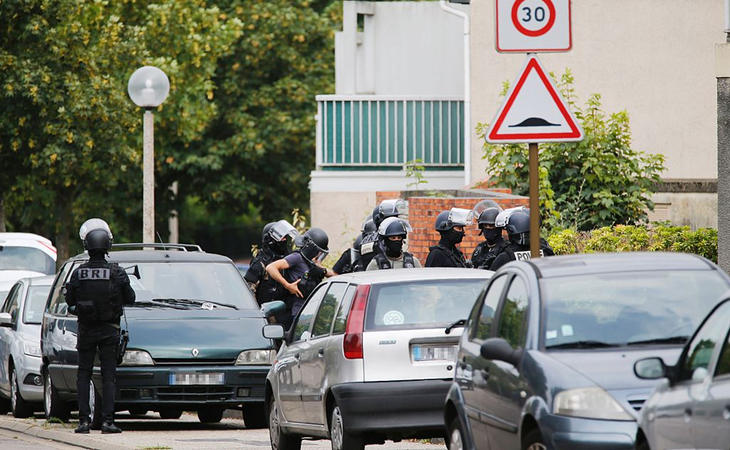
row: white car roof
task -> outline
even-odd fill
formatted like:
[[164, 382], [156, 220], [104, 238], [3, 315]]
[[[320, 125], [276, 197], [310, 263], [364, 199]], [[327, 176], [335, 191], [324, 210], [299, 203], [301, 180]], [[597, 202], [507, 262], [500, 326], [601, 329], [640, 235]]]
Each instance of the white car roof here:
[[39, 249], [56, 261], [57, 255], [57, 251], [50, 240], [42, 236], [32, 233], [2, 232], [4, 233], [0, 233], [0, 246], [5, 246], [28, 247]]

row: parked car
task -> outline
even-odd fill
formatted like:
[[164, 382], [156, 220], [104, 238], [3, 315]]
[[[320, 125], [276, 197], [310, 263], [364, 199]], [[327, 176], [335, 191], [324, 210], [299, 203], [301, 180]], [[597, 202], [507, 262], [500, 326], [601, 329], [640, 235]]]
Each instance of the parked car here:
[[480, 270], [431, 268], [370, 271], [337, 276], [321, 284], [311, 295], [285, 336], [281, 325], [270, 325], [264, 329], [264, 335], [271, 338], [283, 338], [284, 342], [267, 377], [266, 394], [271, 444], [274, 450], [300, 449], [302, 436], [331, 439], [334, 449], [355, 450], [363, 448], [364, 444], [382, 442], [387, 439], [445, 436], [441, 413], [444, 399], [453, 375], [456, 346], [461, 329], [456, 327], [450, 335], [444, 329], [452, 322], [466, 316], [492, 273]]
[[49, 275], [55, 274], [56, 250], [50, 240], [39, 235], [30, 233], [4, 232], [0, 234], [0, 303], [6, 298], [8, 292], [17, 280], [26, 277]]
[[730, 286], [730, 278], [710, 261], [696, 255], [661, 253], [624, 253], [561, 256], [509, 263], [496, 272], [472, 311], [460, 340], [455, 378], [445, 403], [444, 418], [449, 430], [450, 449], [629, 449], [634, 447], [638, 413], [658, 381], [640, 379], [633, 372], [634, 361], [657, 355], [673, 363], [696, 326]]
[[652, 357], [637, 361], [634, 366], [638, 377], [651, 380], [664, 378], [645, 404], [640, 416], [637, 446], [638, 450], [682, 448], [711, 449], [727, 449], [730, 443], [730, 292], [723, 295], [725, 300], [714, 308], [684, 348], [676, 365], [667, 365], [662, 358]]
[[[125, 308], [126, 316], [120, 323], [129, 333], [129, 343], [117, 372], [116, 409], [142, 414], [150, 410], [156, 411], [164, 418], [179, 418], [183, 410], [196, 410], [201, 423], [219, 422], [225, 408], [241, 407], [247, 427], [265, 427], [264, 395], [265, 377], [275, 356], [272, 342], [261, 335], [260, 328], [267, 322], [231, 260], [223, 256], [202, 252], [198, 246], [167, 244], [124, 244], [114, 246], [108, 259], [127, 269], [137, 302]], [[77, 318], [68, 311], [62, 288], [74, 270], [89, 258], [86, 253], [67, 260], [55, 279], [44, 314], [41, 341], [43, 359], [44, 405], [46, 416], [68, 420], [70, 409], [75, 408], [78, 355], [76, 350]], [[100, 369], [95, 366], [92, 380], [94, 385], [101, 387]], [[137, 250], [142, 246], [154, 249]]]
[[44, 308], [54, 276], [43, 277], [24, 278], [15, 283], [0, 310], [0, 415], [11, 411], [15, 417], [23, 418], [31, 416], [34, 411], [42, 409], [42, 400], [43, 394], [41, 373], [40, 334], [41, 322]]

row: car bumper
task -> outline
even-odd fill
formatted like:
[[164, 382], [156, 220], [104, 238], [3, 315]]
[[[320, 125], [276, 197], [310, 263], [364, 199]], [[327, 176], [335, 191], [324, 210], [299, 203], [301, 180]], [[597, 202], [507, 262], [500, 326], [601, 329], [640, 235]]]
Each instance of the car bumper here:
[[442, 437], [445, 433], [443, 410], [444, 401], [451, 384], [451, 380], [420, 380], [413, 381], [350, 383], [334, 386], [332, 390], [349, 432], [356, 433], [369, 433], [380, 434], [391, 437]]
[[22, 355], [21, 357], [15, 356], [14, 359], [16, 366], [15, 366], [18, 373], [18, 387], [22, 398], [28, 402], [41, 402], [43, 399], [43, 389], [41, 373], [41, 358], [27, 355]]
[[541, 432], [550, 448], [564, 450], [614, 450], [633, 449], [635, 445], [635, 438], [637, 431], [637, 425], [635, 421], [623, 421], [577, 418], [548, 414], [539, 419]]
[[[155, 405], [160, 406], [197, 407], [207, 405], [234, 406], [249, 402], [264, 402], [265, 380], [270, 366], [210, 366], [188, 367], [175, 366], [167, 367], [150, 366], [140, 367], [118, 367], [116, 372], [117, 386], [116, 404], [120, 410], [125, 406]], [[222, 373], [224, 380], [223, 384], [200, 385], [179, 385], [171, 384], [171, 376], [176, 373]], [[102, 381], [99, 368], [95, 368], [94, 375], [95, 382], [100, 386]]]

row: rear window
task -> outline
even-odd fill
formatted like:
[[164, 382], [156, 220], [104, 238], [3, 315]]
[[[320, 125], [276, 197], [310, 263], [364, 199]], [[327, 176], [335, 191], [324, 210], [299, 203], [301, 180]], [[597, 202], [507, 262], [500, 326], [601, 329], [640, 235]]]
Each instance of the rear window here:
[[42, 320], [44, 308], [50, 291], [50, 286], [42, 286], [31, 286], [25, 302], [23, 321], [27, 324], [40, 324]]
[[422, 280], [376, 285], [371, 288], [367, 309], [366, 330], [382, 330], [432, 328], [444, 327], [457, 320], [467, 318], [478, 296], [488, 280], [484, 279], [451, 279], [447, 280]]

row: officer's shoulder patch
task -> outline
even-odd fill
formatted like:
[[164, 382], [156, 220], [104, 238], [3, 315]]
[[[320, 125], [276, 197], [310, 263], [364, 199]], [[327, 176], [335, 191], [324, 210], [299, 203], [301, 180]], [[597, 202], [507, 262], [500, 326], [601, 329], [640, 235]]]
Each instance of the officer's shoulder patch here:
[[79, 268], [77, 270], [78, 276], [80, 280], [110, 280], [110, 269], [106, 268]]
[[375, 243], [373, 242], [369, 242], [371, 243], [362, 244], [361, 247], [361, 254], [369, 254], [369, 253], [373, 252]]

